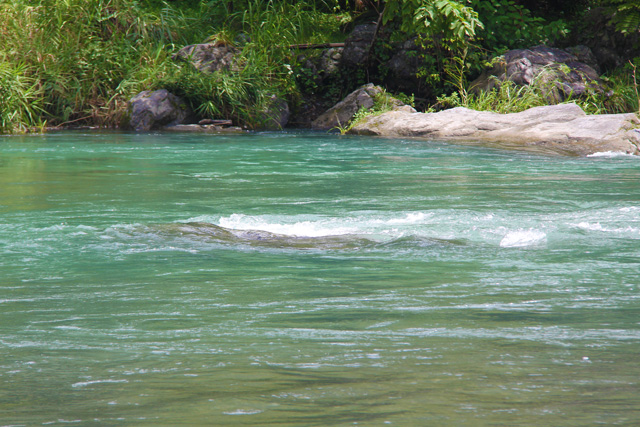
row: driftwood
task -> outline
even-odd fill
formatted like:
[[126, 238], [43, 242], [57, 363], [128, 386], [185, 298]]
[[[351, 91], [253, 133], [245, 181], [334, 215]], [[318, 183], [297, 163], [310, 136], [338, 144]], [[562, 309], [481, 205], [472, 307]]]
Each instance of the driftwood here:
[[298, 44], [290, 45], [289, 48], [292, 49], [321, 49], [328, 48], [341, 47], [345, 47], [345, 43], [328, 43], [310, 44], [304, 43], [306, 44]]
[[206, 125], [225, 126], [231, 126], [232, 124], [232, 120], [218, 119], [203, 119], [198, 122], [199, 125]]

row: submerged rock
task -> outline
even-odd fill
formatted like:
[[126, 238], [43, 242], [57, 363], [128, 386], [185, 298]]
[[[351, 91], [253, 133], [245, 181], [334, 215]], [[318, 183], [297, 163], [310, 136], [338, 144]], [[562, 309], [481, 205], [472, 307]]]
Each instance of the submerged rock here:
[[144, 91], [133, 97], [129, 103], [129, 124], [131, 128], [137, 131], [146, 131], [163, 127], [175, 125], [182, 123], [191, 115], [190, 110], [186, 103], [180, 98], [164, 89], [153, 91]]
[[523, 112], [506, 114], [472, 110], [460, 107], [435, 113], [410, 113], [403, 111], [393, 111], [374, 116], [365, 117], [349, 131], [354, 134], [400, 137], [424, 137], [468, 142], [477, 141], [506, 148], [545, 151], [582, 156], [607, 151], [628, 153], [636, 155], [640, 154], [640, 121], [634, 113], [622, 114], [588, 115], [576, 104], [560, 104], [532, 108]]
[[210, 133], [233, 134], [242, 133], [246, 132], [242, 128], [233, 126], [220, 126], [213, 124], [180, 124], [161, 128], [163, 131], [174, 132]]
[[167, 224], [161, 227], [166, 232], [187, 236], [200, 237], [208, 241], [234, 245], [243, 244], [260, 247], [294, 249], [349, 249], [370, 246], [376, 243], [371, 240], [353, 235], [340, 235], [311, 237], [279, 234], [261, 230], [238, 230], [221, 227], [214, 224], [201, 222], [193, 222], [191, 223], [183, 223]]
[[421, 247], [436, 245], [467, 245], [466, 240], [456, 239], [443, 239], [414, 235], [397, 237], [390, 240], [380, 241], [355, 234], [349, 234], [314, 236], [304, 236], [280, 234], [262, 230], [247, 230], [226, 228], [208, 222], [191, 222], [187, 223], [180, 223], [158, 224], [150, 227], [153, 233], [159, 233], [166, 236], [175, 237], [233, 246], [245, 246], [270, 249], [321, 250], [343, 250], [367, 248], [398, 248]]

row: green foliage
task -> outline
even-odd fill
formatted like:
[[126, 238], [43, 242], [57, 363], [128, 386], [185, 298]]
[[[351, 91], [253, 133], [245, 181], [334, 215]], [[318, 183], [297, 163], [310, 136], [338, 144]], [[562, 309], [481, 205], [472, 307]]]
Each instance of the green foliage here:
[[636, 71], [637, 67], [640, 63], [640, 58], [636, 58], [635, 61], [631, 61], [624, 67], [600, 77], [606, 90], [602, 91], [592, 91], [583, 99], [577, 100], [577, 103], [589, 114], [623, 113], [634, 112], [640, 113], [640, 98], [638, 94], [638, 84], [636, 76]]
[[518, 86], [509, 80], [489, 91], [484, 91], [477, 94], [467, 94], [466, 91], [460, 92], [455, 92], [451, 95], [438, 98], [438, 104], [444, 108], [463, 106], [474, 110], [483, 111], [491, 111], [501, 113], [519, 112], [537, 106], [548, 105], [548, 100], [540, 88], [534, 85], [528, 86]]
[[549, 23], [539, 16], [535, 16], [526, 8], [511, 0], [470, 0], [471, 7], [478, 13], [479, 18], [484, 25], [477, 34], [480, 43], [488, 52], [500, 54], [509, 49], [528, 47], [542, 43], [550, 44], [569, 33], [566, 22], [558, 20]]
[[0, 133], [28, 132], [31, 128], [43, 126], [39, 119], [42, 109], [41, 102], [42, 89], [35, 80], [30, 75], [31, 69], [26, 65], [21, 63], [15, 64], [11, 64], [0, 57]]
[[483, 25], [478, 18], [477, 12], [473, 9], [455, 1], [449, 0], [434, 0], [426, 3], [416, 9], [415, 16], [415, 21], [424, 25], [430, 35], [440, 34], [443, 38], [458, 42], [464, 42], [475, 37], [477, 29], [483, 28]]
[[[213, 10], [215, 15], [222, 17], [221, 24], [229, 16], [249, 9], [254, 8], [260, 4], [265, 5], [272, 2], [272, 0], [200, 0], [200, 7], [204, 10]], [[327, 14], [332, 13], [340, 14], [350, 9], [344, 0], [316, 0], [300, 2], [292, 0], [287, 1], [280, 1], [280, 3], [287, 3], [290, 5], [297, 5], [323, 13]], [[179, 0], [172, 3], [186, 3], [190, 4], [197, 3], [197, 0]], [[164, 3], [164, 0], [144, 0], [148, 3]]]
[[602, 0], [602, 4], [610, 9], [613, 14], [612, 22], [615, 24], [617, 30], [623, 33], [628, 34], [634, 33], [640, 31], [640, 3], [636, 0]]
[[[258, 126], [272, 94], [293, 101], [299, 100], [301, 90], [318, 93], [333, 101], [371, 79], [385, 79], [385, 68], [374, 66], [348, 74], [319, 79], [297, 63], [298, 52], [289, 48], [291, 44], [342, 41], [344, 25], [356, 16], [381, 15], [382, 28], [372, 52], [381, 63], [394, 52], [387, 36], [394, 31], [405, 40], [413, 34], [425, 52], [421, 74], [434, 95], [455, 91], [461, 104], [473, 102], [462, 90], [468, 75], [478, 69], [489, 53], [555, 40], [565, 34], [567, 26], [564, 21], [547, 22], [527, 8], [551, 16], [575, 3], [562, 0], [562, 8], [550, 0], [540, 2], [513, 0], [394, 0], [357, 2], [365, 11], [356, 11], [356, 2], [343, 0], [316, 0], [305, 2], [281, 0], [0, 0], [0, 132], [24, 131], [45, 123], [56, 126], [66, 124], [117, 125], [124, 116], [127, 99], [140, 91], [165, 86], [182, 95], [201, 115], [226, 117], [248, 126]], [[206, 75], [196, 72], [187, 64], [174, 64], [170, 55], [184, 45], [205, 41], [233, 45], [239, 50], [237, 66], [234, 70]], [[636, 98], [628, 69], [625, 77], [604, 77], [613, 87], [610, 97], [594, 91], [586, 106], [593, 111], [626, 111]], [[585, 7], [604, 5], [616, 10], [614, 19], [620, 30], [631, 33], [640, 27], [640, 5], [634, 0], [579, 0]], [[504, 87], [504, 95], [490, 95], [512, 97], [516, 89]], [[499, 101], [484, 99], [486, 105]]]
[[137, 8], [137, 3], [130, 0], [53, 0], [25, 1], [13, 0], [0, 3], [0, 38], [4, 41], [0, 48], [0, 54], [9, 64], [24, 64], [38, 91], [33, 91], [32, 103], [38, 108], [31, 109], [51, 124], [56, 125], [70, 122], [114, 125], [118, 122], [125, 105], [125, 98], [132, 94], [126, 89], [136, 90], [141, 86], [126, 81], [146, 68], [158, 68], [158, 63], [146, 61], [152, 57], [165, 62], [166, 56], [158, 52], [173, 43], [185, 43], [191, 37], [198, 36], [191, 19], [167, 6], [158, 14], [149, 14]]
[[296, 76], [310, 87], [314, 84], [311, 76], [295, 75], [301, 72], [295, 63], [290, 45], [294, 44], [326, 41], [325, 37], [338, 30], [339, 21], [302, 3], [277, 0], [263, 1], [255, 0], [244, 2], [245, 8], [230, 14], [221, 29], [208, 39], [231, 45], [238, 34], [245, 34], [245, 39], [236, 58], [238, 65], [231, 70], [221, 71], [208, 75], [195, 71], [191, 66], [170, 66], [166, 75], [156, 82], [155, 87], [163, 87], [188, 100], [196, 113], [202, 116], [230, 118], [242, 125], [253, 128], [259, 127], [266, 118], [264, 114], [272, 96], [291, 99], [297, 96]]
[[[29, 95], [19, 98], [32, 107], [18, 111], [16, 104], [2, 101], [3, 118], [11, 116], [11, 125], [5, 120], [0, 132], [26, 128], [45, 118], [50, 125], [74, 124], [117, 125], [124, 115], [127, 100], [136, 93], [166, 83], [190, 99], [196, 111], [209, 115], [218, 114], [236, 118], [243, 124], [254, 125], [267, 93], [283, 97], [296, 97], [297, 90], [293, 76], [290, 44], [305, 42], [325, 42], [327, 37], [338, 37], [343, 19], [342, 15], [326, 13], [337, 6], [335, 1], [297, 2], [278, 0], [219, 1], [101, 0], [0, 0], [0, 52], [4, 73], [3, 82], [8, 82], [10, 75], [20, 75], [22, 84], [4, 85], [16, 93], [23, 91]], [[208, 41], [232, 44], [241, 33], [246, 41], [240, 45], [239, 70], [205, 77], [173, 63], [170, 54], [184, 45]], [[21, 74], [15, 70], [27, 70]]]
[[477, 30], [483, 27], [476, 11], [456, 0], [387, 0], [382, 23], [386, 24], [395, 19], [399, 20], [399, 27], [402, 32], [421, 35], [431, 38], [435, 37], [447, 41], [451, 44], [457, 46], [463, 45], [466, 41], [475, 37]]
[[[501, 113], [519, 112], [534, 107], [548, 105], [555, 102], [552, 98], [555, 90], [554, 81], [547, 79], [543, 71], [530, 85], [520, 86], [509, 80], [502, 82], [496, 80], [496, 84], [493, 89], [472, 94], [467, 92], [463, 80], [456, 80], [459, 89], [451, 95], [439, 97], [437, 104], [433, 106], [431, 110], [461, 106], [480, 111], [491, 111]], [[601, 77], [605, 86], [605, 91], [590, 88], [585, 95], [578, 98], [570, 97], [565, 102], [577, 103], [587, 114], [598, 114], [640, 112], [640, 100], [638, 96], [638, 87], [635, 78], [636, 64], [631, 64], [611, 75]], [[458, 68], [454, 72], [461, 73]]]
[[237, 123], [250, 127], [259, 127], [266, 118], [259, 112], [267, 110], [269, 96], [278, 90], [270, 84], [268, 77], [253, 68], [247, 68], [237, 73], [219, 71], [209, 74], [204, 74], [191, 67], [184, 67], [176, 67], [163, 79], [156, 83], [157, 88], [166, 88], [171, 92], [186, 99], [197, 114], [202, 117], [217, 118], [222, 117], [232, 119]]

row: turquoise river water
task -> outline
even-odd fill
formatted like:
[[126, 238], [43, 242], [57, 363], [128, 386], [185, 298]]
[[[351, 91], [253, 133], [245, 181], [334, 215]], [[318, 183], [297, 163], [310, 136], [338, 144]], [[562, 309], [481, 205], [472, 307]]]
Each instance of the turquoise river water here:
[[533, 425], [537, 426], [640, 425], [640, 158], [605, 153], [584, 159], [424, 141], [296, 133], [225, 135], [77, 133], [0, 137], [0, 425], [79, 425], [364, 426]]

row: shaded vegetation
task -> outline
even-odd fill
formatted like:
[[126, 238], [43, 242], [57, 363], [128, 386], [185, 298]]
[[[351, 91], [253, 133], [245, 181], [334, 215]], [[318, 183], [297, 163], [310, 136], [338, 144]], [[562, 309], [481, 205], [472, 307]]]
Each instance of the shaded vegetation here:
[[[126, 121], [127, 100], [142, 90], [166, 88], [185, 98], [200, 115], [230, 118], [240, 125], [259, 126], [267, 101], [273, 95], [287, 99], [293, 105], [300, 104], [308, 93], [320, 94], [328, 102], [333, 102], [360, 84], [383, 79], [387, 72], [381, 64], [395, 49], [394, 42], [414, 37], [421, 49], [419, 76], [430, 95], [421, 101], [426, 106], [438, 102], [435, 97], [450, 96], [449, 104], [469, 102], [460, 81], [452, 81], [452, 69], [460, 68], [467, 79], [479, 71], [490, 57], [508, 49], [526, 47], [540, 43], [554, 44], [566, 36], [583, 11], [600, 6], [610, 8], [616, 28], [629, 35], [640, 29], [640, 7], [635, 0], [525, 1], [497, 0], [320, 0], [305, 2], [281, 0], [193, 0], [171, 1], [149, 0], [0, 0], [0, 133], [23, 132], [48, 126], [82, 125], [115, 126]], [[346, 73], [321, 82], [305, 73], [297, 51], [288, 47], [293, 44], [343, 41], [355, 24], [374, 21], [380, 25], [367, 69]], [[237, 46], [239, 69], [205, 75], [170, 58], [183, 45], [212, 41]], [[633, 110], [637, 108], [637, 96], [631, 78], [631, 67], [611, 72], [605, 79], [612, 87], [613, 95], [596, 95], [585, 104], [593, 112]], [[505, 85], [501, 94], [487, 94], [488, 99], [476, 100], [479, 108], [496, 108], [502, 98], [529, 99], [527, 95]], [[501, 108], [511, 108], [507, 102]]]

